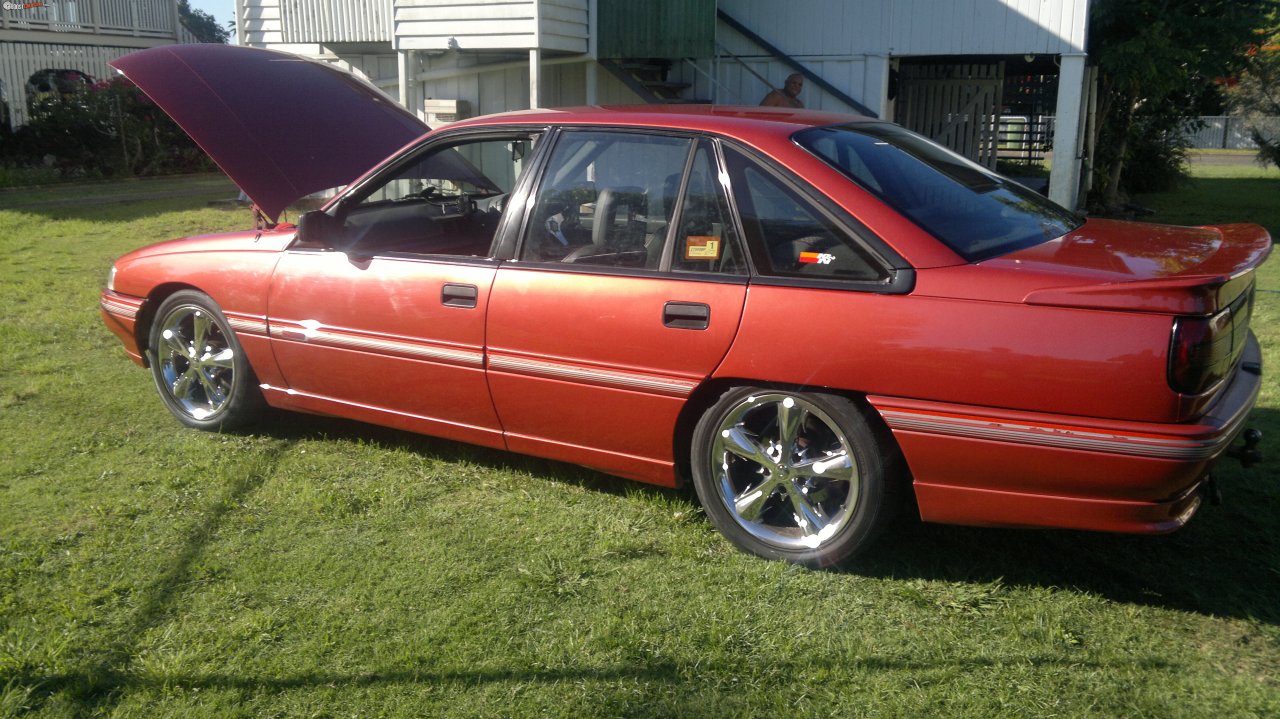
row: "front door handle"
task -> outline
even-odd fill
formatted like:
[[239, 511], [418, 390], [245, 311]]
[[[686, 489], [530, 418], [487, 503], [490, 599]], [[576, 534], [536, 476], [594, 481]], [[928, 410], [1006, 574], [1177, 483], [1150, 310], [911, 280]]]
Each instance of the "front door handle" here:
[[468, 308], [475, 308], [477, 304], [478, 291], [476, 285], [447, 283], [442, 287], [442, 304], [449, 307]]
[[707, 304], [701, 303], [671, 301], [664, 304], [663, 315], [663, 325], [670, 328], [704, 330], [709, 327], [710, 309]]

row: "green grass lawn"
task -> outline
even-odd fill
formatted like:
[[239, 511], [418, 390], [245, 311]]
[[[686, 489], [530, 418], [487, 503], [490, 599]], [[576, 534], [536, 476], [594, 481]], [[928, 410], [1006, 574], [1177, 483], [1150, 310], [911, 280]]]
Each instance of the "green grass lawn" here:
[[[206, 206], [228, 195], [224, 184], [197, 178], [163, 185], [210, 182], [204, 195], [135, 202], [61, 203], [100, 191], [57, 187], [18, 210], [0, 200], [0, 716], [79, 717], [300, 716], [793, 717], [929, 716], [1264, 717], [1280, 715], [1280, 449], [1280, 396], [1275, 378], [1280, 342], [1280, 282], [1273, 267], [1264, 281], [1254, 321], [1272, 367], [1255, 423], [1270, 434], [1270, 460], [1249, 472], [1223, 466], [1224, 505], [1205, 508], [1186, 530], [1162, 538], [902, 525], [868, 558], [842, 572], [816, 572], [745, 556], [718, 536], [687, 493], [645, 487], [585, 470], [337, 420], [280, 414], [254, 433], [216, 435], [182, 429], [162, 408], [147, 373], [128, 361], [98, 318], [97, 296], [112, 258], [139, 245], [167, 237], [248, 226], [248, 212]], [[1280, 178], [1249, 178], [1250, 206], [1233, 178], [1204, 178], [1161, 210], [1179, 221], [1253, 220], [1276, 228]]]

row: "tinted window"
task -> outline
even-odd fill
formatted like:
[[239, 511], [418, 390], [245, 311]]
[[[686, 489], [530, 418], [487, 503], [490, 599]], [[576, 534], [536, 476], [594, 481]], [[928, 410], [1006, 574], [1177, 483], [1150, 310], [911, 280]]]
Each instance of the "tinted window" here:
[[553, 149], [519, 255], [520, 260], [657, 269], [660, 265], [662, 252], [691, 145], [690, 139], [617, 132], [571, 131], [562, 135]]
[[716, 272], [731, 274], [747, 274], [747, 265], [739, 243], [727, 202], [716, 157], [710, 142], [703, 140], [699, 144], [692, 163], [681, 204], [681, 212], [673, 239], [674, 243], [670, 268], [677, 271]]
[[1041, 196], [919, 136], [897, 126], [873, 123], [807, 129], [794, 136], [797, 143], [838, 169], [970, 261], [992, 257], [1064, 235], [1081, 223], [1078, 217]]
[[762, 250], [763, 270], [766, 274], [825, 279], [843, 279], [859, 281], [881, 281], [887, 279], [887, 274], [858, 241], [782, 180], [736, 151], [726, 148], [725, 156], [744, 231], [749, 242]]

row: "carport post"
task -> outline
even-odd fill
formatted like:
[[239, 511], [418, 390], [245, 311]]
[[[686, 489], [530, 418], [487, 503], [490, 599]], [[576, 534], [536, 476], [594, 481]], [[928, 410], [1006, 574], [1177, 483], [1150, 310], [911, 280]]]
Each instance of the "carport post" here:
[[412, 80], [409, 63], [409, 57], [410, 51], [401, 49], [397, 54], [397, 64], [399, 88], [399, 94], [398, 99], [400, 104], [407, 109], [411, 109], [409, 105], [409, 84]]
[[535, 47], [529, 50], [529, 79], [530, 109], [535, 109], [541, 107], [540, 96], [541, 72], [541, 50]]
[[1081, 165], [1080, 138], [1081, 133], [1086, 53], [1064, 53], [1061, 57], [1053, 152], [1053, 163], [1050, 174], [1049, 199], [1073, 211], [1078, 206]]

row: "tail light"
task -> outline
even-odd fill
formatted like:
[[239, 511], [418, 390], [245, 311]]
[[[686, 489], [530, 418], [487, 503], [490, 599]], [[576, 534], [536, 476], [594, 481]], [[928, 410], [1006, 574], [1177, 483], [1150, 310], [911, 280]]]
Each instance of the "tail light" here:
[[1247, 340], [1254, 293], [1251, 288], [1226, 308], [1209, 317], [1180, 317], [1175, 319], [1172, 335], [1168, 371], [1169, 384], [1176, 391], [1183, 394], [1198, 395], [1210, 390], [1229, 375], [1244, 348]]

